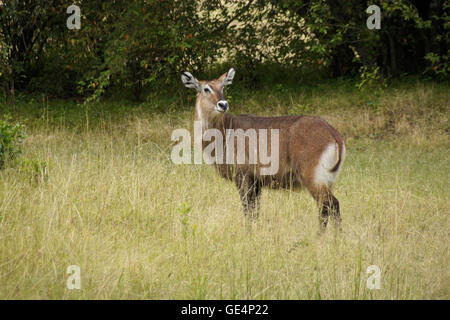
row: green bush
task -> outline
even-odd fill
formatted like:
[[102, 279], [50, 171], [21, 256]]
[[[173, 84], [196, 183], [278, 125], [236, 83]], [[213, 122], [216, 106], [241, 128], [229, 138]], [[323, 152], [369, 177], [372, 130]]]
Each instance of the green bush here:
[[22, 142], [25, 135], [23, 128], [23, 125], [18, 122], [13, 122], [9, 114], [3, 117], [0, 121], [0, 169], [4, 168], [7, 161], [11, 161], [19, 155], [21, 151], [20, 146]]
[[22, 173], [24, 177], [34, 182], [45, 181], [48, 179], [48, 164], [46, 161], [39, 158], [32, 158], [28, 159], [23, 157], [18, 163], [17, 166], [18, 171]]
[[362, 91], [367, 90], [373, 90], [380, 87], [385, 87], [386, 85], [381, 75], [379, 67], [371, 68], [366, 66], [362, 66], [359, 71], [360, 73], [360, 81], [357, 85], [358, 89]]
[[450, 74], [450, 64], [449, 60], [450, 54], [450, 50], [448, 50], [447, 54], [441, 55], [431, 52], [426, 55], [425, 58], [429, 63], [429, 67], [424, 72], [430, 74], [437, 77], [438, 78], [447, 79]]

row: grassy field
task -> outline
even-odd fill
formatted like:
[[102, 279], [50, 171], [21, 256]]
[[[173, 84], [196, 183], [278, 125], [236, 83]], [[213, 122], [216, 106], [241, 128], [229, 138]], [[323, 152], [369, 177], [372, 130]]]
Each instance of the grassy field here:
[[[269, 115], [294, 114], [321, 115], [346, 136], [347, 158], [335, 189], [342, 208], [343, 234], [336, 238], [330, 227], [325, 235], [318, 236], [318, 210], [308, 192], [263, 191], [261, 216], [258, 221], [248, 223], [244, 219], [237, 191], [232, 183], [222, 180], [210, 167], [203, 165], [173, 165], [170, 159], [172, 129], [184, 127], [192, 130], [193, 104], [192, 97], [182, 96], [172, 100], [151, 100], [142, 104], [106, 103], [85, 107], [62, 101], [20, 100], [14, 109], [3, 102], [2, 110], [25, 122], [27, 135], [23, 145], [23, 153], [18, 163], [0, 171], [0, 299], [7, 299], [293, 299], [450, 299], [449, 207], [450, 155], [449, 124], [450, 94], [449, 85], [413, 82], [360, 93], [350, 83], [337, 82], [302, 88], [276, 87], [255, 92], [240, 90], [230, 92], [230, 112]], [[67, 269], [71, 264], [81, 267], [81, 290], [66, 289]], [[381, 268], [381, 289], [369, 290], [366, 284], [370, 264]]]

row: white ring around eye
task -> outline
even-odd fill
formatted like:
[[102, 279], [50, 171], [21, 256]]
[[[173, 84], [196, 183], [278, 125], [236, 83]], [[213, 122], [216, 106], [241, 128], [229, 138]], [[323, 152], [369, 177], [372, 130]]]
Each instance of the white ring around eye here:
[[206, 93], [212, 93], [212, 90], [210, 86], [209, 85], [205, 85], [203, 88], [203, 92]]

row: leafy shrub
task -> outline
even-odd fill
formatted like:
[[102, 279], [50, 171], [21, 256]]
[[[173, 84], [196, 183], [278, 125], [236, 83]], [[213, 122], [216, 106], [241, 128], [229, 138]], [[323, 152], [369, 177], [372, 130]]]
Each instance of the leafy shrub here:
[[367, 90], [365, 89], [372, 90], [381, 86], [381, 87], [386, 85], [385, 84], [380, 73], [380, 69], [379, 67], [371, 68], [366, 66], [362, 66], [359, 71], [360, 71], [360, 76], [361, 80], [357, 85], [358, 89], [362, 91]]
[[32, 158], [30, 159], [21, 159], [18, 165], [18, 170], [26, 177], [30, 180], [35, 182], [42, 181], [46, 181], [48, 177], [48, 165], [46, 161], [38, 158]]
[[446, 55], [440, 55], [436, 53], [431, 52], [426, 55], [425, 58], [429, 63], [429, 67], [427, 68], [425, 72], [433, 75], [439, 78], [446, 79], [447, 79], [450, 74], [450, 63], [449, 58], [450, 54], [450, 50], [449, 49]]
[[12, 160], [18, 156], [21, 151], [20, 146], [25, 135], [23, 128], [23, 125], [18, 122], [13, 122], [9, 114], [3, 117], [0, 121], [0, 169], [4, 168], [6, 162]]

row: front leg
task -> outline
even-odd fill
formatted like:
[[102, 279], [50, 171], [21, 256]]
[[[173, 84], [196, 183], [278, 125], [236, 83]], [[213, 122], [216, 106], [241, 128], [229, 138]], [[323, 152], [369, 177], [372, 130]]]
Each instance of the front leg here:
[[256, 178], [247, 174], [241, 173], [237, 173], [235, 177], [235, 183], [238, 188], [245, 215], [249, 214], [253, 217], [257, 217], [259, 212], [260, 200], [262, 185], [261, 181]]

